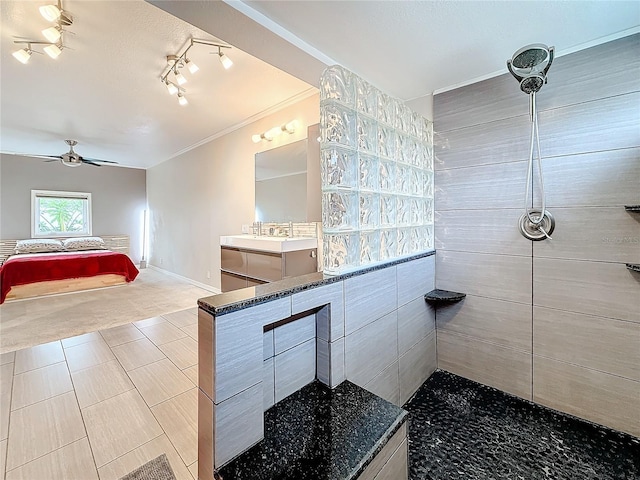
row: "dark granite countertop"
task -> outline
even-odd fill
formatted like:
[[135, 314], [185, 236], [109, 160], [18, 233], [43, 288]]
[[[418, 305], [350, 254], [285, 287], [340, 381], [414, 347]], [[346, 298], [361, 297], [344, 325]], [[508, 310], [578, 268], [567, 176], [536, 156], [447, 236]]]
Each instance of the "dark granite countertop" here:
[[265, 439], [219, 470], [223, 480], [346, 480], [356, 478], [406, 420], [406, 411], [347, 381], [332, 390], [319, 382], [314, 381], [265, 412]]
[[459, 301], [466, 297], [466, 294], [462, 293], [439, 289], [435, 289], [425, 294], [424, 298], [428, 303], [439, 304], [443, 304], [454, 303]]
[[337, 275], [329, 275], [318, 272], [246, 288], [198, 299], [198, 306], [213, 315], [222, 315], [267, 302], [315, 287], [340, 281], [345, 279], [409, 261], [433, 255], [436, 251], [429, 251], [379, 264], [360, 270]]

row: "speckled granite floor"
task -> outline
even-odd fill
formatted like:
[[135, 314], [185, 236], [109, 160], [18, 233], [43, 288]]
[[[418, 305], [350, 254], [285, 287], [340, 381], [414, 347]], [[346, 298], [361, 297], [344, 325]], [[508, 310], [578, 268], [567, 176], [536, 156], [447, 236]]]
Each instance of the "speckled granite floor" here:
[[495, 479], [522, 480], [635, 480], [640, 479], [640, 442], [637, 438], [600, 427], [556, 412], [446, 372], [436, 371], [404, 407], [409, 413], [410, 480], [491, 480]]

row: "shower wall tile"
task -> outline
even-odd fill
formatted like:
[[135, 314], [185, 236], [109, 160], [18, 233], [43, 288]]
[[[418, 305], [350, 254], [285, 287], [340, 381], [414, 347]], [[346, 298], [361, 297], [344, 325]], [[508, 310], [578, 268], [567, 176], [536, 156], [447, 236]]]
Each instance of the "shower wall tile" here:
[[536, 356], [534, 358], [534, 401], [555, 409], [569, 413], [640, 437], [640, 410], [637, 405], [640, 397], [640, 382], [545, 358]]
[[401, 355], [405, 353], [412, 347], [435, 329], [435, 309], [425, 301], [423, 295], [402, 306], [398, 310], [398, 354]]
[[332, 284], [327, 285], [297, 293], [292, 296], [292, 314], [296, 314], [316, 308], [323, 305], [330, 305], [330, 315], [319, 315], [317, 320], [318, 324], [318, 329], [317, 333], [319, 337], [325, 340], [331, 341], [344, 336], [344, 305], [343, 282], [337, 282]]
[[532, 325], [532, 308], [530, 304], [517, 303], [472, 295], [467, 295], [462, 301], [448, 306], [439, 307], [437, 311], [437, 330], [456, 333], [472, 337], [476, 339], [527, 352], [531, 352]]
[[469, 295], [475, 295], [510, 301], [530, 304], [532, 291], [531, 290], [531, 259], [526, 257], [447, 251], [441, 250], [436, 253], [436, 278], [437, 288], [465, 293]]
[[540, 307], [534, 307], [534, 353], [538, 356], [542, 356], [635, 380], [640, 382], [640, 324], [631, 322]]
[[402, 355], [400, 356], [399, 361], [400, 395], [400, 405], [403, 405], [429, 377], [437, 369], [436, 342], [436, 333], [433, 331], [423, 339]]
[[282, 353], [274, 357], [275, 373], [275, 401], [276, 403], [295, 392], [315, 379], [316, 375], [316, 343], [315, 339], [310, 339], [304, 343]]
[[438, 368], [493, 387], [529, 400], [531, 399], [531, 354], [478, 340], [454, 333], [438, 330], [437, 335], [437, 354]]
[[482, 123], [468, 127], [444, 132], [440, 131], [434, 139], [434, 146], [435, 158], [434, 167], [436, 171], [447, 169], [528, 160], [529, 150], [529, 143], [520, 141], [530, 134], [531, 127], [526, 96], [523, 95], [525, 101], [518, 115], [488, 123]]
[[556, 207], [603, 206], [620, 206], [640, 203], [640, 148], [625, 149], [542, 159], [543, 167], [547, 208]]
[[397, 309], [396, 266], [394, 266], [349, 278], [344, 281], [345, 323], [345, 334], [348, 335], [367, 324]]
[[275, 381], [274, 358], [272, 357], [263, 361], [263, 410], [265, 411], [275, 404]]
[[638, 306], [638, 293], [640, 289], [640, 275], [629, 270], [621, 263], [611, 263], [543, 258], [534, 258], [533, 293], [533, 305], [636, 322], [640, 322], [640, 310]]
[[412, 262], [408, 262], [397, 265], [397, 284], [398, 306], [403, 305], [419, 297], [423, 299], [424, 295], [435, 288], [435, 255], [421, 258]]
[[[640, 48], [640, 34], [633, 35], [554, 59], [548, 78], [548, 82], [542, 89], [537, 99], [539, 111], [601, 98], [614, 96], [638, 90], [638, 80], [640, 76], [640, 58], [636, 53]], [[434, 105], [435, 130], [440, 132], [514, 116], [526, 111], [528, 101], [526, 95], [520, 90], [517, 82], [506, 70], [504, 75], [436, 95]]]
[[274, 329], [275, 356], [293, 347], [311, 339], [315, 339], [316, 333], [316, 325], [315, 314], [312, 314], [281, 326]]
[[402, 406], [403, 404], [400, 399], [400, 392], [398, 362], [397, 360], [392, 364], [390, 365], [365, 385], [362, 387], [367, 390], [388, 401], [398, 406]]
[[439, 212], [447, 210], [482, 210], [482, 214], [490, 209], [505, 208], [516, 208], [523, 205], [527, 171], [527, 161], [521, 162], [505, 163], [435, 171], [435, 209]]
[[450, 250], [481, 253], [512, 255], [531, 256], [531, 243], [521, 235], [518, 226], [518, 221], [523, 212], [523, 208], [512, 208], [508, 209], [493, 209], [480, 212], [473, 210], [458, 210], [438, 211], [435, 216], [435, 246], [437, 251], [444, 250]]
[[[552, 233], [553, 241], [547, 242], [533, 242], [534, 257], [545, 257], [587, 260], [607, 262], [640, 262], [640, 215], [629, 212], [620, 207], [584, 207], [582, 208], [555, 208], [550, 210], [556, 221], [557, 229]], [[640, 191], [640, 178], [638, 178], [638, 188]]]

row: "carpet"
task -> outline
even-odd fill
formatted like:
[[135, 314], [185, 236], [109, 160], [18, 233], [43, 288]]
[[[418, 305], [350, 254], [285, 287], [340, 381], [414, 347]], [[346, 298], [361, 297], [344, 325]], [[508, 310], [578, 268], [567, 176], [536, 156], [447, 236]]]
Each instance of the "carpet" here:
[[176, 480], [175, 476], [165, 453], [156, 458], [148, 462], [126, 475], [120, 478], [120, 480]]

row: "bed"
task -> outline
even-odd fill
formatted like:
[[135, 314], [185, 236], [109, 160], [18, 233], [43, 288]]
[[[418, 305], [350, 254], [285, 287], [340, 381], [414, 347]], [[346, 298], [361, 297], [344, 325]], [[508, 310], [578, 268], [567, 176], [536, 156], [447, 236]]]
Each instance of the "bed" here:
[[[113, 236], [98, 249], [26, 253], [22, 253], [3, 257], [4, 261], [0, 267], [0, 304], [7, 300], [19, 299], [59, 293], [66, 293], [123, 284], [133, 281], [139, 272], [129, 257], [121, 250], [128, 250], [128, 236]], [[8, 245], [20, 241], [1, 241], [5, 254], [9, 249]], [[126, 239], [126, 247], [122, 244]], [[114, 251], [108, 248], [114, 246]], [[114, 242], [113, 237], [119, 240]]]

